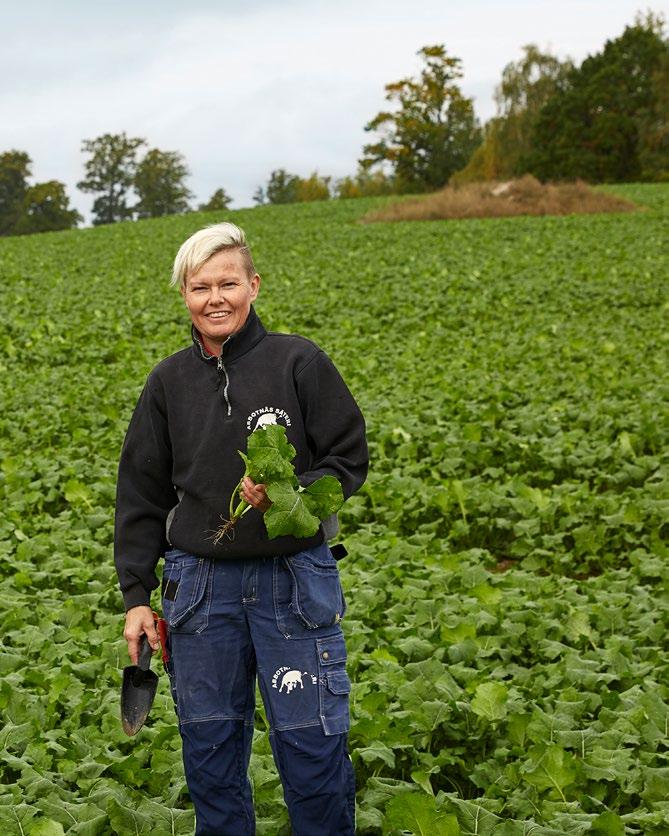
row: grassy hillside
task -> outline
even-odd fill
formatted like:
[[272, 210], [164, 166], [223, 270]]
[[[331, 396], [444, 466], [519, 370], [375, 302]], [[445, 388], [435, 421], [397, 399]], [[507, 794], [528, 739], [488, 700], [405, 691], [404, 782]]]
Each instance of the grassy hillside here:
[[[633, 214], [360, 225], [356, 220], [381, 201], [367, 200], [259, 208], [226, 214], [246, 229], [263, 282], [257, 309], [268, 328], [302, 333], [322, 345], [338, 366], [367, 416], [372, 460], [369, 483], [347, 504], [342, 523], [350, 555], [340, 566], [350, 608], [344, 623], [354, 684], [352, 744], [358, 783], [359, 833], [498, 834], [669, 833], [669, 729], [667, 404], [667, 221], [669, 185], [630, 186], [613, 190], [649, 208]], [[124, 737], [119, 720], [120, 670], [127, 662], [111, 547], [116, 462], [131, 410], [152, 365], [190, 342], [187, 311], [168, 281], [173, 254], [188, 234], [223, 217], [217, 212], [0, 241], [1, 344], [0, 516], [0, 823], [3, 834], [190, 833], [193, 822], [181, 766], [179, 740], [164, 674], [149, 724], [135, 740]], [[263, 719], [259, 716], [252, 772], [261, 835], [288, 833]]]

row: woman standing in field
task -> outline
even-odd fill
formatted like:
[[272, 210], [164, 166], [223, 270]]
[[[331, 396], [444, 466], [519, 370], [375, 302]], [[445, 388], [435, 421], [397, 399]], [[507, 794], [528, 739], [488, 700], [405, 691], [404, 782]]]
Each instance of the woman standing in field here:
[[337, 477], [347, 498], [362, 485], [368, 467], [363, 415], [331, 361], [319, 347], [303, 337], [267, 332], [252, 307], [261, 286], [242, 229], [224, 222], [195, 232], [179, 249], [172, 272], [192, 319], [192, 345], [160, 362], [149, 375], [129, 425], [119, 464], [115, 534], [115, 560], [126, 610], [125, 636], [132, 660], [136, 663], [140, 638], [145, 633], [154, 649], [159, 646], [149, 599], [157, 585], [156, 564], [163, 555], [162, 607], [169, 626], [168, 669], [182, 738], [185, 773], [196, 813], [196, 834], [254, 834], [255, 824], [248, 769], [253, 729], [256, 675], [271, 728], [270, 738], [295, 836], [354, 834], [354, 775], [347, 749], [349, 679], [345, 670], [346, 651], [340, 623], [344, 607], [337, 567], [326, 540], [336, 532], [336, 520], [326, 520], [313, 538], [267, 537], [262, 516], [270, 504], [263, 485], [244, 479], [241, 495], [254, 509], [237, 522], [233, 538], [211, 539], [244, 468], [237, 451], [246, 449], [248, 434], [269, 424], [282, 424], [297, 452], [294, 468], [303, 487], [327, 474]]

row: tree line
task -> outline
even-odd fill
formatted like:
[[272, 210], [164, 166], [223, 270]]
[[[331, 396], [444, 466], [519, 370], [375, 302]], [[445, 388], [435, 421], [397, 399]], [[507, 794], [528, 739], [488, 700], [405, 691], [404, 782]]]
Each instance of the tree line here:
[[[462, 60], [448, 54], [444, 45], [425, 46], [417, 52], [423, 66], [419, 74], [385, 85], [385, 97], [393, 108], [379, 112], [364, 128], [374, 139], [364, 145], [356, 174], [336, 179], [314, 172], [305, 178], [281, 168], [271, 172], [268, 181], [257, 189], [253, 199], [258, 205], [434, 191], [449, 183], [516, 178], [529, 172], [544, 181], [582, 179], [592, 183], [640, 180], [669, 180], [669, 46], [662, 17], [649, 12], [577, 67], [569, 58], [563, 61], [533, 45], [525, 45], [521, 59], [506, 66], [495, 92], [496, 115], [482, 127], [475, 116], [473, 100], [462, 93], [458, 82], [463, 77]], [[77, 185], [80, 190], [96, 195], [93, 205], [93, 224], [190, 212], [192, 195], [185, 182], [190, 172], [180, 152], [148, 148], [146, 139], [111, 133], [83, 142], [85, 176]], [[63, 183], [55, 180], [29, 185], [32, 161], [26, 153], [14, 150], [0, 155], [0, 236], [73, 227], [83, 219], [70, 205]], [[232, 200], [221, 186], [198, 210], [225, 210]]]
[[531, 44], [523, 47], [521, 59], [507, 64], [495, 92], [496, 115], [482, 127], [475, 116], [472, 99], [464, 96], [458, 83], [463, 74], [461, 60], [448, 54], [444, 45], [424, 46], [418, 53], [423, 65], [419, 75], [388, 84], [384, 91], [393, 108], [379, 112], [364, 128], [376, 138], [364, 146], [356, 176], [341, 179], [331, 187], [328, 179], [314, 174], [306, 181], [283, 170], [272, 173], [266, 189], [257, 191], [256, 202], [292, 202], [302, 200], [436, 191], [446, 185], [488, 180], [505, 180], [531, 173], [543, 182], [581, 179], [591, 183], [669, 180], [669, 46], [663, 18], [651, 12], [640, 16], [617, 38], [607, 41], [602, 50], [576, 66], [569, 58], [563, 61]]
[[[146, 139], [121, 134], [105, 134], [82, 143], [82, 149], [88, 156], [84, 166], [85, 176], [77, 185], [80, 190], [96, 195], [93, 205], [93, 221], [95, 225], [182, 213], [193, 210], [189, 203], [193, 195], [184, 183], [190, 172], [180, 152], [150, 148], [140, 158], [140, 152], [147, 144]], [[26, 153], [14, 150], [0, 155], [0, 235], [12, 235], [72, 228], [82, 220], [81, 214], [70, 208], [64, 184], [55, 180], [40, 184], [28, 185], [32, 162]], [[231, 200], [223, 189], [217, 189], [206, 203], [199, 205], [198, 210], [226, 209]]]
[[590, 183], [669, 180], [669, 42], [664, 33], [664, 19], [649, 12], [626, 28], [621, 36], [607, 42], [600, 53], [587, 57], [578, 68], [569, 60], [562, 62], [532, 45], [524, 47], [522, 59], [504, 68], [501, 82], [496, 91], [497, 115], [485, 125], [483, 140], [463, 170], [455, 174], [455, 182], [513, 178], [530, 172], [542, 181], [582, 179]]
[[69, 208], [69, 199], [66, 194], [64, 184], [55, 180], [29, 185], [27, 180], [31, 175], [32, 162], [28, 154], [15, 150], [0, 154], [0, 235], [23, 234], [74, 227], [82, 219], [78, 212]]

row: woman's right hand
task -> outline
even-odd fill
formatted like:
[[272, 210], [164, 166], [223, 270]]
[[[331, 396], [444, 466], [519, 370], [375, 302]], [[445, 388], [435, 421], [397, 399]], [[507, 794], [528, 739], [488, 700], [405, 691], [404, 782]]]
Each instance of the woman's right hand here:
[[157, 650], [160, 645], [159, 637], [155, 628], [153, 612], [150, 606], [135, 606], [126, 612], [125, 621], [125, 627], [123, 635], [128, 645], [128, 652], [133, 664], [137, 665], [138, 661], [140, 640], [141, 636], [145, 633], [153, 650]]
[[242, 481], [242, 487], [240, 493], [244, 500], [262, 513], [268, 510], [272, 503], [267, 496], [264, 484], [256, 484], [250, 477], [246, 476]]

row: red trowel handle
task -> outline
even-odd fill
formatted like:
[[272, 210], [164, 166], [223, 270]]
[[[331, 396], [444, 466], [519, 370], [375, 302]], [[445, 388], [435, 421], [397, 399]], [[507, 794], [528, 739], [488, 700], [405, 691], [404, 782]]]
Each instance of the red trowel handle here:
[[165, 667], [170, 659], [167, 648], [168, 630], [168, 625], [164, 618], [158, 616], [157, 612], [153, 612], [154, 620], [155, 624], [160, 640], [162, 652], [162, 660]]

